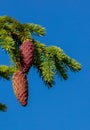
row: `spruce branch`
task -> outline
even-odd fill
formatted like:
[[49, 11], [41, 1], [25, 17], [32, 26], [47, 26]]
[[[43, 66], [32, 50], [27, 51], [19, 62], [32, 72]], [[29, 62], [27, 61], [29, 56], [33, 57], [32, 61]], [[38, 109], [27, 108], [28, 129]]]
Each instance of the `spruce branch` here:
[[22, 32], [22, 27], [20, 22], [13, 18], [9, 16], [1, 16], [0, 19], [0, 24], [3, 24], [4, 26], [4, 24], [9, 26], [10, 27], [15, 28], [19, 30], [21, 29]]
[[10, 66], [0, 65], [0, 76], [1, 78], [5, 78], [5, 79], [9, 80], [13, 73], [15, 72], [16, 68], [12, 66]]
[[4, 104], [0, 103], [0, 111], [5, 112], [6, 112], [7, 108], [8, 107]]
[[45, 83], [48, 87], [52, 87], [54, 84], [54, 77], [56, 70], [56, 69], [55, 65], [53, 61], [49, 61], [51, 60], [49, 58], [48, 60], [43, 62], [40, 67], [42, 75], [42, 77]]
[[[8, 35], [11, 35], [12, 38], [12, 37], [16, 44], [17, 44], [17, 46], [21, 45], [21, 39], [22, 39], [22, 36], [19, 30], [17, 29], [16, 23], [15, 26], [14, 25], [11, 26], [11, 25], [8, 25], [7, 22], [6, 23], [0, 23], [0, 32], [1, 30], [5, 30], [7, 32]], [[13, 27], [14, 26], [14, 27]], [[16, 26], [16, 27], [15, 26]]]
[[1, 16], [0, 19], [0, 27], [3, 27], [4, 30], [6, 27], [6, 31], [8, 29], [10, 29], [10, 33], [12, 31], [13, 32], [17, 32], [18, 33], [23, 31], [22, 24], [20, 22], [13, 18], [9, 16]]
[[26, 24], [31, 33], [36, 34], [40, 36], [44, 36], [46, 34], [45, 29], [45, 28], [37, 24], [29, 23], [31, 24]]
[[45, 44], [43, 44], [38, 41], [35, 41], [34, 39], [33, 43], [35, 48], [34, 59], [33, 64], [37, 66], [41, 66], [39, 65], [45, 60], [45, 56], [47, 54], [43, 51], [47, 50], [44, 48], [46, 48]]
[[69, 70], [76, 72], [77, 70], [77, 72], [81, 70], [81, 64], [79, 64], [75, 59], [68, 57], [70, 56], [65, 55], [64, 59], [63, 57], [63, 62], [71, 69]]
[[67, 80], [68, 78], [67, 69], [64, 63], [59, 61], [57, 58], [57, 57], [54, 58], [56, 69], [58, 71], [56, 71], [59, 76], [60, 78], [61, 76], [61, 79]]
[[57, 62], [63, 63], [63, 65], [67, 68], [65, 69], [69, 68], [73, 71], [77, 71], [81, 70], [81, 66], [77, 61], [70, 57], [66, 54], [65, 54], [61, 48], [55, 46], [51, 46], [46, 49], [51, 53], [52, 53], [53, 56], [54, 54], [55, 58], [59, 61]]
[[[33, 40], [35, 41], [33, 42], [35, 46], [36, 50], [35, 48], [35, 53], [36, 51], [34, 58], [35, 56], [34, 61], [34, 66], [36, 66], [36, 67], [39, 71], [40, 75], [43, 77], [43, 81], [47, 83], [45, 84], [49, 84], [49, 81], [47, 81], [51, 78], [47, 77], [50, 76], [48, 75], [52, 73], [50, 69], [51, 66], [54, 65], [54, 71], [53, 76], [51, 76], [53, 80], [50, 80], [50, 81], [52, 85], [52, 81], [54, 81], [54, 78], [55, 74], [58, 74], [61, 79], [64, 78], [62, 79], [67, 80], [68, 78], [68, 68], [69, 68], [74, 71], [79, 71], [81, 69], [81, 65], [76, 61], [65, 54], [62, 49], [56, 46], [52, 46], [46, 47], [45, 44], [43, 44], [38, 41]], [[46, 66], [48, 67], [46, 67], [46, 71], [44, 70], [45, 66]], [[51, 64], [46, 62], [49, 61], [51, 62]], [[44, 73], [47, 72], [47, 74]], [[48, 66], [47, 65], [50, 65]]]
[[[68, 78], [68, 71], [69, 69], [74, 72], [77, 71], [81, 70], [81, 66], [77, 61], [70, 57], [66, 54], [64, 52], [60, 47], [54, 46], [48, 46], [48, 47], [44, 44], [38, 41], [33, 39], [32, 35], [44, 36], [46, 32], [45, 33], [45, 28], [37, 24], [29, 23], [21, 23], [15, 19], [11, 17], [7, 16], [1, 16], [0, 19], [0, 47], [6, 51], [8, 53], [13, 64], [13, 66], [8, 66], [0, 65], [0, 77], [9, 80], [13, 73], [17, 71], [19, 68], [21, 72], [20, 50], [21, 44], [22, 44], [28, 39], [32, 42], [32, 46], [34, 43], [34, 52], [31, 57], [28, 57], [30, 56], [29, 50], [27, 48], [25, 44], [24, 48], [25, 46], [24, 54], [26, 57], [25, 56], [25, 60], [28, 64], [29, 59], [31, 58], [31, 60], [33, 55], [34, 57], [33, 62], [33, 66], [37, 69], [40, 75], [40, 76], [44, 82], [49, 88], [53, 86], [55, 82], [54, 79], [56, 74], [58, 74], [61, 79], [67, 80]], [[28, 53], [29, 54], [27, 57], [26, 53]], [[2, 104], [0, 104], [1, 105], [0, 107], [4, 105]], [[23, 61], [22, 64], [24, 64]], [[24, 65], [23, 65], [23, 66], [27, 67]], [[15, 85], [18, 86], [18, 84]], [[31, 49], [30, 51], [32, 52]], [[0, 109], [2, 109], [1, 107]], [[31, 48], [32, 50], [32, 47]], [[25, 51], [26, 49], [26, 52]], [[25, 73], [26, 75], [26, 72]]]
[[56, 46], [50, 46], [46, 48], [48, 53], [50, 56], [51, 58], [52, 56], [52, 60], [53, 60], [56, 67], [56, 74], [60, 75], [58, 76], [61, 77], [61, 80], [63, 77], [64, 80], [68, 79], [67, 68], [63, 61], [62, 60], [64, 57], [64, 53], [62, 49]]
[[20, 56], [18, 48], [15, 43], [15, 42], [9, 34], [3, 29], [1, 29], [0, 32], [0, 44], [1, 48], [5, 50], [5, 51], [9, 53], [11, 60], [15, 65], [16, 63], [18, 68], [20, 65], [20, 58], [19, 54]]
[[20, 22], [13, 18], [9, 16], [1, 16], [0, 19], [0, 28], [5, 29], [7, 32], [8, 30], [10, 34], [11, 34], [15, 41], [16, 42], [21, 44], [21, 41], [23, 41], [25, 36], [25, 34], [23, 26]]
[[11, 32], [12, 35], [16, 42], [17, 37], [20, 44], [22, 42], [26, 39], [32, 39], [31, 33], [32, 34], [36, 34], [40, 36], [46, 35], [45, 34], [45, 28], [44, 28], [41, 26], [40, 25], [31, 23], [32, 24], [21, 24], [20, 22], [13, 18], [9, 16], [1, 16], [0, 19], [0, 29], [2, 26], [3, 29], [10, 30], [9, 33]]
[[48, 87], [52, 87], [52, 86], [54, 83], [53, 79], [54, 81], [53, 75], [54, 77], [54, 68], [52, 63], [52, 59], [51, 61], [48, 56], [45, 52], [46, 51], [46, 47], [45, 44], [43, 44], [38, 41], [34, 41], [33, 44], [34, 42], [35, 49], [34, 60], [33, 64], [36, 69], [37, 67], [38, 73], [39, 71], [40, 76], [46, 85], [48, 85]]

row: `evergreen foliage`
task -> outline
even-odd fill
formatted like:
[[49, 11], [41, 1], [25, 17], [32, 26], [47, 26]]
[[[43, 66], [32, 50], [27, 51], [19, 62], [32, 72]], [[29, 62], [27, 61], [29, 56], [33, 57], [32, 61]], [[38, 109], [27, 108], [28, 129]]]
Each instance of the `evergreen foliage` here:
[[40, 43], [39, 41], [35, 41], [33, 42], [35, 46], [36, 51], [35, 49], [34, 62], [34, 68], [35, 66], [38, 70], [40, 74], [40, 75], [44, 81], [47, 86], [48, 84], [48, 87], [53, 87], [51, 86], [55, 83], [54, 78], [54, 76], [57, 74], [59, 74], [59, 77], [63, 78], [64, 80], [68, 79], [68, 73], [67, 75], [68, 69], [69, 69], [75, 72], [75, 71], [79, 71], [81, 69], [81, 65], [76, 61], [65, 54], [62, 49], [56, 46], [52, 46], [46, 47], [45, 44]]
[[1, 111], [5, 112], [7, 109], [6, 105], [1, 103], [0, 104], [0, 111]]
[[7, 79], [8, 80], [10, 79], [10, 75], [11, 77], [12, 75], [15, 71], [16, 70], [15, 67], [11, 66], [0, 65], [0, 77], [3, 78]]
[[[81, 70], [81, 66], [77, 61], [65, 54], [63, 50], [59, 47], [55, 46], [47, 46], [44, 44], [34, 39], [33, 40], [33, 35], [42, 36], [44, 36], [46, 33], [45, 28], [37, 24], [29, 23], [21, 23], [15, 19], [11, 17], [7, 16], [1, 16], [0, 19], [0, 47], [6, 51], [9, 55], [10, 56], [11, 64], [10, 66], [0, 65], [0, 77], [4, 78], [8, 80], [10, 79], [10, 75], [11, 77], [19, 68], [20, 70], [20, 47], [23, 42], [27, 39], [30, 39], [34, 45], [35, 50], [34, 53], [34, 58], [32, 66], [36, 68], [45, 84], [50, 88], [51, 87], [55, 84], [54, 78], [57, 73], [61, 79], [67, 80], [68, 78], [68, 71], [69, 69], [74, 72], [79, 72], [77, 71]], [[0, 109], [2, 109], [3, 104], [2, 106], [0, 103]]]

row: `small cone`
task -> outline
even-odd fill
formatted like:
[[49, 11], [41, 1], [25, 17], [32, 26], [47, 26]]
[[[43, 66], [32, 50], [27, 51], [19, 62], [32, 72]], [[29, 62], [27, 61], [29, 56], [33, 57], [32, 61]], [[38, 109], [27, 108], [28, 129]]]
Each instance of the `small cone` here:
[[26, 75], [21, 71], [20, 70], [18, 71], [17, 72], [13, 74], [12, 80], [14, 93], [15, 93], [16, 97], [22, 106], [26, 106], [27, 105], [28, 97], [28, 83]]
[[20, 59], [21, 65], [21, 69], [23, 73], [27, 73], [32, 65], [34, 56], [34, 46], [32, 42], [28, 39], [24, 42], [23, 43], [20, 47]]

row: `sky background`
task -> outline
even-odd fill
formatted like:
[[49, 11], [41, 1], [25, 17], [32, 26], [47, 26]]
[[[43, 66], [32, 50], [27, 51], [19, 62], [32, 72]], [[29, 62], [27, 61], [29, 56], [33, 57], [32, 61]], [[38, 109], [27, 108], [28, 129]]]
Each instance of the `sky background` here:
[[[37, 72], [32, 68], [28, 76], [29, 82], [29, 99], [27, 107], [22, 107], [18, 102], [13, 92], [12, 86], [12, 82], [4, 79], [0, 79], [0, 102], [7, 104], [8, 108], [6, 113], [0, 112], [0, 130], [90, 130], [90, 55], [90, 0], [43, 0], [45, 1], [39, 0], [0, 0], [0, 16], [7, 15], [13, 17], [23, 23], [27, 22], [28, 23], [34, 23], [39, 24], [45, 27], [47, 32], [46, 36], [39, 38], [40, 41], [44, 43], [48, 46], [51, 45], [55, 45], [61, 47], [65, 53], [75, 59], [82, 64], [82, 70], [78, 73], [74, 73], [69, 71], [69, 79], [66, 81], [62, 81], [56, 77], [56, 84], [52, 89], [48, 89], [43, 83]], [[0, 48], [0, 64], [7, 65], [9, 64], [9, 59], [7, 55]], [[37, 39], [38, 41], [38, 36]]]

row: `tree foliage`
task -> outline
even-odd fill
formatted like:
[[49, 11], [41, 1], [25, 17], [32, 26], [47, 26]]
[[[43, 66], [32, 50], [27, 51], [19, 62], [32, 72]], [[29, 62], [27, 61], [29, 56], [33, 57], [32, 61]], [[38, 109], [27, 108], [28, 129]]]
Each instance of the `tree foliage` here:
[[0, 104], [0, 111], [1, 111], [5, 112], [7, 109], [6, 105], [1, 103]]
[[[64, 52], [60, 47], [54, 46], [47, 46], [43, 43], [34, 39], [32, 35], [43, 36], [46, 34], [45, 28], [37, 24], [31, 23], [21, 23], [15, 19], [11, 17], [7, 16], [1, 16], [0, 19], [0, 47], [6, 51], [9, 55], [10, 56], [11, 64], [10, 66], [0, 65], [0, 77], [4, 78], [8, 80], [10, 79], [10, 78], [13, 74], [15, 72], [20, 68], [20, 46], [26, 39], [30, 39], [34, 45], [35, 49], [34, 56], [33, 64], [32, 66], [38, 70], [40, 76], [44, 82], [49, 88], [53, 86], [55, 83], [54, 78], [57, 73], [61, 79], [67, 80], [68, 78], [68, 70], [70, 70], [74, 72], [79, 72], [77, 71], [81, 70], [81, 65], [74, 59], [70, 57], [66, 54]], [[1, 103], [0, 105], [0, 109], [5, 108]]]

